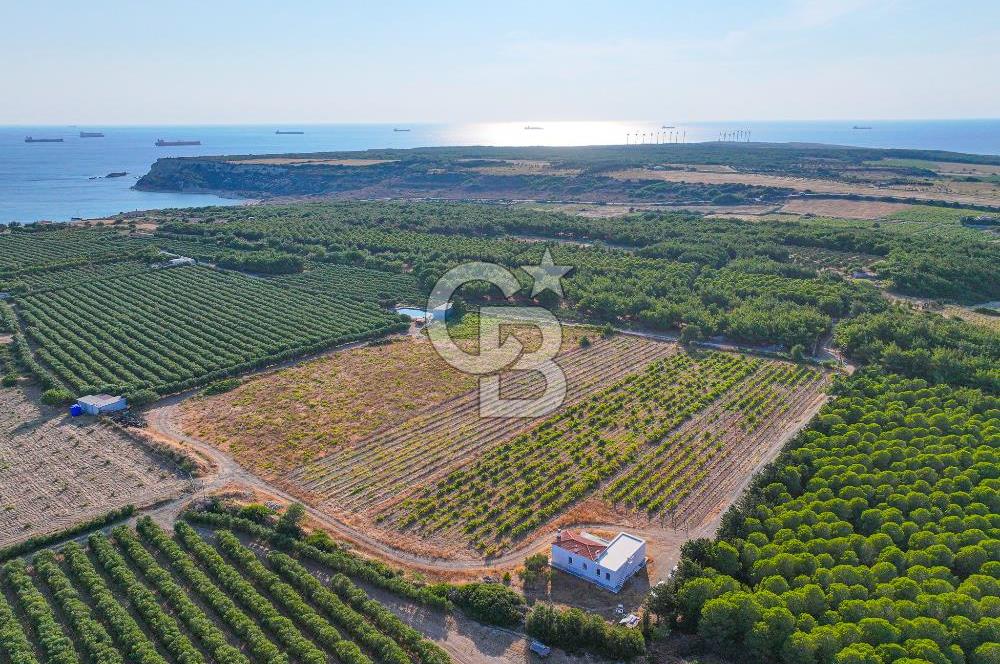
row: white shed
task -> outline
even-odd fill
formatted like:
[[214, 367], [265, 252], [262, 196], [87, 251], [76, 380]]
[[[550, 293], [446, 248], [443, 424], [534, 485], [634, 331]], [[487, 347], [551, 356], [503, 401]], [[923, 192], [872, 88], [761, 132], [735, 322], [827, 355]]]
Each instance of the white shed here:
[[81, 397], [77, 400], [77, 404], [82, 408], [84, 412], [90, 415], [99, 415], [105, 413], [121, 411], [127, 409], [127, 404], [126, 399], [122, 396], [115, 396], [104, 394], [90, 395]]
[[612, 592], [619, 592], [627, 580], [646, 565], [646, 542], [641, 538], [622, 532], [610, 541], [604, 539], [583, 531], [559, 530], [551, 548], [551, 565], [555, 568], [576, 575]]
[[166, 266], [169, 267], [177, 267], [187, 265], [193, 265], [197, 262], [191, 257], [178, 256], [167, 261]]

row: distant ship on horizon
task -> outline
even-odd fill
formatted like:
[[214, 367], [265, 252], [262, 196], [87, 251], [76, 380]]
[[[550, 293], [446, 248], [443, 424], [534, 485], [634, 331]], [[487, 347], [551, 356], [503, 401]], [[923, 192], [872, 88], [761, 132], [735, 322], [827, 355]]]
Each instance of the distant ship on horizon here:
[[301, 135], [305, 133], [304, 131], [294, 130], [276, 130], [274, 134], [281, 135]]
[[393, 131], [396, 132], [407, 132], [412, 131], [408, 128], [394, 128]]
[[661, 129], [673, 129], [676, 127], [674, 126], [661, 125]]
[[64, 142], [64, 138], [34, 138], [31, 136], [26, 136], [24, 140], [25, 143], [47, 143]]
[[162, 139], [158, 139], [154, 145], [158, 147], [171, 146], [194, 146], [201, 145], [201, 140], [176, 140], [170, 141]]
[[103, 138], [105, 135], [101, 132], [90, 132], [82, 131], [78, 133], [80, 138]]
[[873, 128], [870, 126], [860, 126], [856, 125], [852, 127], [855, 130], [869, 130]]
[[540, 126], [536, 126], [526, 125], [523, 130], [542, 130], [545, 128]]

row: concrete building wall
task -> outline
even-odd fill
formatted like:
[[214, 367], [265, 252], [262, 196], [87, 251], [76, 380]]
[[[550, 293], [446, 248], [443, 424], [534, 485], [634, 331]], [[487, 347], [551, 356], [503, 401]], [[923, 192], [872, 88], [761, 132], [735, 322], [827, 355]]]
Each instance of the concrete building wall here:
[[574, 554], [554, 544], [551, 551], [551, 565], [556, 568], [583, 578], [609, 590], [613, 590], [616, 576], [596, 562], [578, 554]]

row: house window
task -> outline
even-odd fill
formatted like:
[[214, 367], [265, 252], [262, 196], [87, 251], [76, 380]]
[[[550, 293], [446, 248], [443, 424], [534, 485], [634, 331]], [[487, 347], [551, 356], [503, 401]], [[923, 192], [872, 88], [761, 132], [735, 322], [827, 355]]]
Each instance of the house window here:
[[583, 563], [583, 569], [586, 570], [587, 568], [587, 564], [585, 563]]
[[610, 580], [610, 575], [609, 573], [605, 573], [606, 580]]
[[568, 564], [570, 564], [570, 566], [573, 562], [573, 559], [571, 555], [569, 558], [568, 556]]
[[595, 571], [596, 576], [600, 577], [601, 572], [599, 568], [598, 567]]

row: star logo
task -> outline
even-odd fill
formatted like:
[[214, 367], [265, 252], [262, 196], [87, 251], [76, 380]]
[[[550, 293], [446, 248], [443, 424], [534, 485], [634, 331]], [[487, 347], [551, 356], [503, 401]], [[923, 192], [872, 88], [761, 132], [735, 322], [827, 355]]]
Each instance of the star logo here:
[[564, 296], [561, 282], [561, 278], [572, 269], [572, 266], [559, 266], [554, 264], [550, 251], [546, 248], [540, 264], [536, 266], [532, 265], [521, 266], [534, 280], [531, 296], [533, 298], [545, 290], [550, 290], [560, 297]]

